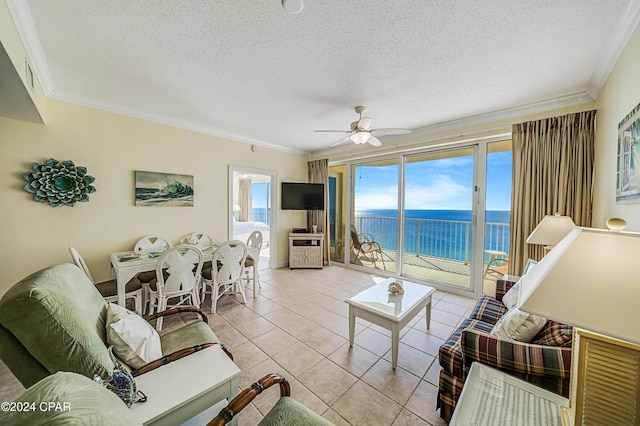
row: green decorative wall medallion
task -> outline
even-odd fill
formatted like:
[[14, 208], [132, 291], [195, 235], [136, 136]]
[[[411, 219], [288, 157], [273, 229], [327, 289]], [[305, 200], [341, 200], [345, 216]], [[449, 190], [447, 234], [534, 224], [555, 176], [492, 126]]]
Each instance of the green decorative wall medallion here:
[[70, 160], [60, 162], [50, 157], [45, 163], [33, 163], [33, 168], [34, 172], [25, 173], [21, 176], [28, 182], [24, 188], [27, 192], [34, 194], [34, 201], [41, 202], [48, 202], [50, 206], [55, 207], [63, 205], [72, 207], [78, 202], [89, 202], [89, 196], [87, 195], [96, 191], [92, 184], [95, 180], [93, 176], [87, 175], [87, 167], [77, 166]]

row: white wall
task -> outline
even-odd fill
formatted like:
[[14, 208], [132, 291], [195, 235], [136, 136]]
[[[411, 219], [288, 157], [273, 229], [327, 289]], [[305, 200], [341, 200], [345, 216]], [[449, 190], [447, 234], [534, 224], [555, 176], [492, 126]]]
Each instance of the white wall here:
[[[72, 261], [67, 246], [75, 246], [84, 257], [97, 281], [110, 278], [109, 254], [116, 251], [129, 250], [141, 236], [154, 233], [164, 234], [176, 243], [183, 235], [198, 230], [209, 233], [214, 239], [226, 240], [228, 232], [228, 173], [229, 165], [275, 170], [279, 181], [307, 181], [307, 157], [261, 147], [256, 154], [246, 144], [63, 102], [47, 100], [47, 125], [0, 118], [0, 198], [0, 295], [18, 280], [34, 271], [53, 264]], [[79, 203], [74, 207], [51, 207], [44, 203], [34, 202], [32, 195], [23, 190], [25, 183], [21, 175], [32, 170], [32, 162], [44, 162], [51, 157], [60, 161], [71, 160], [77, 165], [86, 166], [89, 174], [95, 177], [96, 192], [90, 195], [89, 203]], [[134, 207], [134, 174], [136, 170], [194, 175], [195, 207]], [[277, 264], [284, 264], [288, 257], [288, 229], [306, 224], [305, 212], [279, 211], [277, 237], [278, 243]]]
[[621, 217], [628, 222], [627, 230], [640, 231], [640, 204], [615, 204], [616, 184], [617, 125], [634, 108], [640, 103], [640, 29], [638, 27], [608, 78], [597, 99], [597, 110], [596, 156], [593, 213], [593, 227], [604, 227], [607, 219], [611, 217]]

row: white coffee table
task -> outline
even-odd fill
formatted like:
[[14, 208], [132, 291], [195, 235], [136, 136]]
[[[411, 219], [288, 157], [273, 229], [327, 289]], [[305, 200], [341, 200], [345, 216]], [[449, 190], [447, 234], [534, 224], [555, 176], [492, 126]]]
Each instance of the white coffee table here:
[[[241, 371], [236, 365], [226, 354], [219, 345], [214, 345], [195, 353], [136, 377], [137, 388], [147, 396], [147, 402], [141, 403], [134, 403], [131, 409], [132, 414], [144, 425], [180, 425], [214, 406], [224, 399], [230, 400], [238, 393], [238, 377]], [[217, 411], [208, 413], [208, 419], [201, 424], [205, 424], [218, 414], [219, 406]], [[237, 419], [233, 418], [232, 424], [237, 424]]]
[[425, 308], [427, 329], [430, 328], [431, 306], [431, 297], [435, 290], [431, 287], [403, 280], [398, 280], [403, 283], [404, 295], [394, 295], [388, 292], [388, 285], [397, 279], [389, 278], [367, 289], [345, 301], [349, 306], [349, 331], [350, 345], [354, 346], [355, 318], [359, 317], [372, 323], [390, 330], [392, 335], [392, 368], [396, 369], [399, 343], [399, 332], [421, 309]]

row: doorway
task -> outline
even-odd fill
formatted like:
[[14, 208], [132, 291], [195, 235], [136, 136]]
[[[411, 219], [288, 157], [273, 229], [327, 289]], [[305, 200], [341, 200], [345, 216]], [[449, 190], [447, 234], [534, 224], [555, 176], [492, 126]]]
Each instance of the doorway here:
[[276, 224], [276, 196], [275, 191], [277, 178], [275, 171], [250, 168], [239, 166], [229, 166], [229, 224], [228, 231], [229, 239], [235, 239], [246, 243], [251, 233], [255, 231], [261, 231], [263, 238], [263, 242], [260, 257], [259, 268], [275, 268], [275, 255], [277, 251], [275, 234]]

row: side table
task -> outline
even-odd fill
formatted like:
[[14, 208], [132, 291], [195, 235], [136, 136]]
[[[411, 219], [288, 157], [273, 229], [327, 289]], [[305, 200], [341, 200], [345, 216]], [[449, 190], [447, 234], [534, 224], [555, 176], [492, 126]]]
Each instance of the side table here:
[[[132, 414], [144, 425], [176, 425], [184, 423], [197, 416], [204, 411], [209, 411], [205, 424], [218, 414], [220, 407], [212, 412], [211, 408], [223, 400], [230, 400], [238, 393], [238, 378], [240, 370], [219, 345], [214, 345], [136, 377], [137, 388], [147, 396], [147, 402], [141, 403], [134, 403], [131, 409]], [[232, 424], [237, 424], [237, 419], [233, 418]]]
[[463, 389], [450, 422], [449, 426], [463, 426], [467, 425], [482, 426], [512, 425], [525, 426], [562, 426], [561, 410], [569, 406], [569, 400], [564, 397], [480, 363], [474, 362], [465, 381]]

